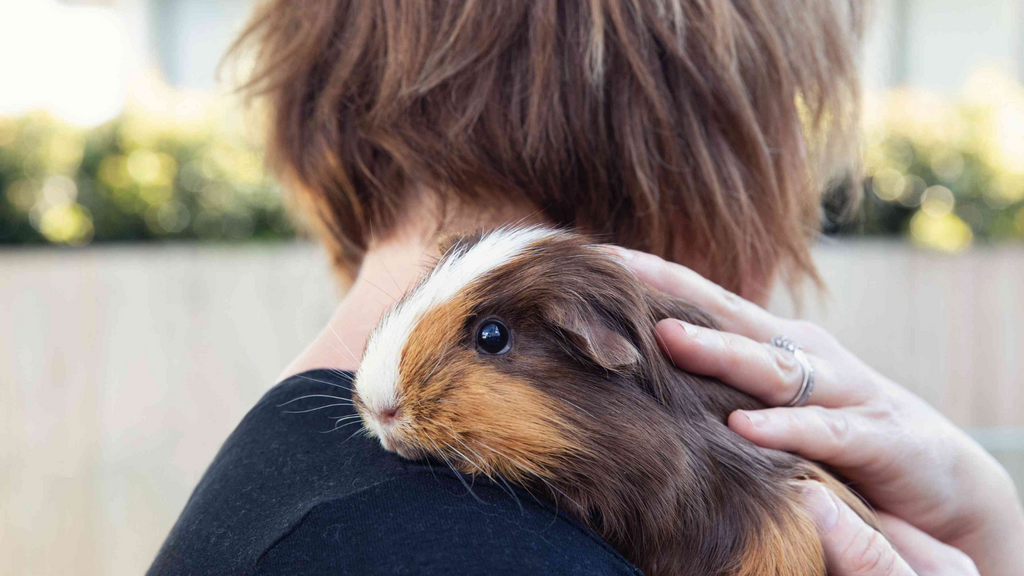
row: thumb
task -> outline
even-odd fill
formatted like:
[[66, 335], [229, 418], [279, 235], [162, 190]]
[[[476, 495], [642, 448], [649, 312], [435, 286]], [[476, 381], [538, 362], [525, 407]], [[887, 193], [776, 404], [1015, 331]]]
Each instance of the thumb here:
[[825, 487], [817, 483], [809, 483], [803, 493], [804, 504], [815, 520], [824, 550], [827, 569], [830, 576], [916, 576], [916, 574], [882, 534], [872, 528]]

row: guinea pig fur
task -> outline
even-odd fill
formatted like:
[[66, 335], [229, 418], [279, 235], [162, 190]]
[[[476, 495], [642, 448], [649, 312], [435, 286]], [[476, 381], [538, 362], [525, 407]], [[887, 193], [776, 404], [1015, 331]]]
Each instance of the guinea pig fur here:
[[731, 432], [724, 423], [732, 410], [763, 408], [757, 400], [715, 380], [678, 371], [663, 355], [653, 335], [656, 321], [670, 317], [713, 328], [714, 320], [697, 308], [647, 288], [615, 258], [584, 236], [538, 227], [500, 229], [454, 239], [432, 271], [385, 315], [371, 336], [355, 381], [353, 400], [366, 428], [386, 449], [408, 458], [435, 457], [452, 463], [460, 472], [501, 478], [547, 496], [592, 529], [648, 575], [824, 576], [824, 555], [812, 518], [797, 505], [801, 480], [822, 481], [870, 523], [878, 525], [872, 513], [853, 492], [819, 466], [792, 454], [760, 448]]

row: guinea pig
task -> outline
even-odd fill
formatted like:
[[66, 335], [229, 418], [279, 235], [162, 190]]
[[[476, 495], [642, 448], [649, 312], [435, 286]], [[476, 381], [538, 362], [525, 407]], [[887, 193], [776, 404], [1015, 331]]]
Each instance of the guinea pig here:
[[353, 401], [367, 431], [387, 449], [407, 458], [433, 457], [448, 462], [463, 473], [499, 478], [546, 496], [596, 532], [647, 575], [824, 576], [824, 556], [812, 518], [797, 504], [801, 480], [822, 481], [873, 525], [878, 525], [868, 507], [849, 489], [821, 467], [792, 454], [760, 448], [728, 430], [725, 419], [733, 410], [763, 408], [760, 402], [713, 379], [683, 373], [662, 355], [654, 335], [655, 322], [670, 317], [713, 328], [714, 320], [694, 306], [649, 289], [623, 265], [588, 237], [541, 227], [502, 228], [454, 239], [431, 272], [385, 315], [371, 335], [354, 381]]

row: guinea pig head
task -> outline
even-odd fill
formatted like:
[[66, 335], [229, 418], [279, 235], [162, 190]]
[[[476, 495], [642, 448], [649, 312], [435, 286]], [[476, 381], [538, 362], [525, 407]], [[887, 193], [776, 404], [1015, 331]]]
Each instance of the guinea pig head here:
[[513, 481], [551, 480], [574, 460], [603, 458], [608, 446], [598, 446], [599, 438], [609, 438], [627, 447], [643, 433], [645, 410], [657, 410], [666, 392], [651, 361], [664, 362], [653, 336], [654, 320], [638, 281], [609, 254], [580, 236], [537, 227], [500, 230], [454, 240], [433, 270], [385, 316], [371, 336], [355, 382], [354, 401], [367, 429], [387, 449], [409, 458], [431, 455], [447, 460], [466, 473], [496, 474]]

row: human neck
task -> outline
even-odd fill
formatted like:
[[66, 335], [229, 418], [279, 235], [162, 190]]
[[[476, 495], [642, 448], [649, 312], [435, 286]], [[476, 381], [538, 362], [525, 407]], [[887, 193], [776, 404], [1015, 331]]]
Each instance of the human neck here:
[[304, 371], [321, 368], [354, 371], [358, 368], [368, 337], [384, 313], [410, 289], [440, 256], [439, 243], [446, 235], [514, 223], [533, 224], [541, 222], [533, 211], [512, 209], [486, 210], [470, 213], [464, 212], [462, 217], [441, 222], [435, 209], [425, 209], [403, 220], [410, 223], [399, 232], [377, 242], [372, 242], [364, 256], [357, 275], [325, 327], [305, 351], [288, 366], [278, 380]]
[[[505, 208], [460, 212], [463, 217], [442, 221], [436, 208], [428, 207], [411, 213], [402, 221], [409, 222], [398, 232], [378, 242], [372, 242], [365, 254], [357, 276], [325, 327], [305, 351], [288, 366], [278, 380], [305, 371], [320, 368], [354, 371], [358, 368], [368, 337], [388, 308], [400, 299], [432, 265], [440, 255], [438, 247], [441, 239], [450, 234], [510, 224], [537, 224], [543, 222], [534, 210]], [[762, 307], [766, 304], [769, 292], [764, 290], [756, 294], [742, 294]]]

